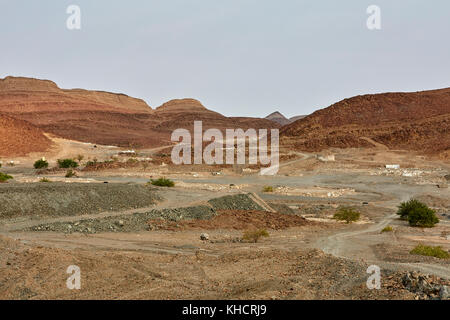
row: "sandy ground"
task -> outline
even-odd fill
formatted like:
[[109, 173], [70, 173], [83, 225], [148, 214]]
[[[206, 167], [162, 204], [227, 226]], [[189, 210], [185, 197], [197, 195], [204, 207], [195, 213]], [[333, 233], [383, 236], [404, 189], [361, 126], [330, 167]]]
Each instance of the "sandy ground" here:
[[[198, 167], [186, 173], [168, 166], [163, 174], [179, 183], [174, 189], [157, 189], [163, 200], [153, 205], [134, 209], [107, 211], [82, 215], [76, 212], [64, 217], [25, 217], [0, 220], [1, 247], [0, 260], [0, 299], [287, 299], [416, 299], [417, 295], [406, 290], [400, 283], [403, 272], [414, 270], [450, 279], [449, 260], [410, 255], [409, 251], [418, 244], [438, 245], [450, 251], [450, 221], [445, 215], [450, 212], [450, 190], [436, 185], [445, 182], [444, 175], [449, 173], [449, 164], [379, 147], [374, 149], [335, 150], [336, 162], [321, 162], [311, 153], [283, 163], [278, 176], [262, 177], [252, 173], [240, 175], [226, 168], [216, 168], [222, 175], [214, 175]], [[34, 232], [24, 229], [44, 223], [66, 222], [75, 223], [87, 218], [109, 218], [154, 209], [175, 208], [204, 204], [210, 199], [240, 193], [255, 193], [267, 206], [286, 205], [294, 212], [291, 218], [288, 213], [240, 212], [236, 211], [224, 213], [214, 220], [169, 222], [155, 221], [147, 223], [157, 227], [137, 231], [89, 233]], [[434, 229], [412, 228], [395, 216], [396, 205], [412, 197], [418, 197], [437, 210], [442, 220]], [[80, 173], [83, 179], [114, 184], [145, 184], [151, 176], [158, 176], [161, 172], [161, 165], [144, 168]], [[348, 225], [330, 219], [340, 205], [351, 205], [362, 213], [361, 222]], [[67, 268], [75, 264], [82, 269], [82, 290], [74, 291], [66, 289]], [[368, 267], [375, 264], [381, 267], [383, 277], [381, 290], [369, 290], [366, 285]], [[271, 234], [257, 243], [239, 242], [244, 230], [263, 227]], [[19, 166], [5, 170], [27, 179], [35, 176], [32, 170]], [[401, 164], [400, 170], [386, 170], [384, 164]], [[380, 233], [387, 224], [395, 228], [393, 233]], [[277, 192], [262, 193], [263, 186], [273, 186]], [[209, 241], [200, 241], [200, 233], [209, 234]], [[47, 175], [64, 180], [61, 172]]]

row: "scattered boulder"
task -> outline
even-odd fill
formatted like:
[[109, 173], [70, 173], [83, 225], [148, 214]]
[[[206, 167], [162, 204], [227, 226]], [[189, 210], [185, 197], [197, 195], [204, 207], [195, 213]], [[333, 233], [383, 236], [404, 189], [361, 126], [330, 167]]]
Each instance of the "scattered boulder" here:
[[203, 241], [208, 241], [209, 239], [209, 235], [207, 233], [203, 233], [200, 235], [200, 239]]
[[447, 285], [442, 284], [441, 279], [433, 276], [426, 275], [420, 274], [416, 272], [408, 272], [402, 277], [402, 282], [405, 288], [411, 292], [417, 294], [418, 299], [424, 299], [428, 300], [433, 299], [449, 299], [449, 290]]
[[439, 298], [442, 300], [446, 300], [450, 299], [450, 291], [449, 286], [444, 286], [446, 285], [442, 286], [441, 286], [439, 294]]

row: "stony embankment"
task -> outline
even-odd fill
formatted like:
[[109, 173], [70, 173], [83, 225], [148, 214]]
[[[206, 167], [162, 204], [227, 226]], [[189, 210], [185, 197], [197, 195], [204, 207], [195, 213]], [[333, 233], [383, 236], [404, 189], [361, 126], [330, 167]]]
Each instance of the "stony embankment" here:
[[51, 217], [74, 216], [97, 213], [107, 211], [117, 211], [147, 207], [154, 204], [161, 199], [158, 195], [156, 189], [149, 186], [133, 184], [99, 184], [79, 183], [75, 184], [59, 183], [45, 183], [15, 184], [12, 183], [8, 184], [0, 185], [0, 218], [31, 217]]
[[173, 222], [191, 220], [208, 220], [218, 215], [218, 211], [225, 210], [264, 210], [247, 194], [236, 194], [238, 195], [227, 196], [213, 199], [202, 205], [188, 207], [176, 208], [153, 209], [147, 212], [139, 212], [131, 214], [127, 214], [65, 222], [59, 222], [39, 225], [26, 229], [33, 231], [45, 231], [71, 233], [77, 232], [82, 233], [119, 232], [135, 232], [151, 230], [151, 226], [147, 221], [156, 220], [169, 221]]

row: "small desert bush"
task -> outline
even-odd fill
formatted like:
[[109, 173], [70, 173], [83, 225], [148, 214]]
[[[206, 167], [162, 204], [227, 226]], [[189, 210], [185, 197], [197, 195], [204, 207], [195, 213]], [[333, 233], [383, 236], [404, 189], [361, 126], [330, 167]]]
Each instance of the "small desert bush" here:
[[409, 213], [408, 218], [409, 225], [415, 227], [419, 227], [430, 228], [434, 227], [435, 224], [439, 223], [439, 220], [435, 213], [435, 211], [427, 207], [423, 208], [424, 207], [420, 207], [414, 209]]
[[3, 183], [8, 181], [9, 180], [13, 179], [13, 177], [11, 176], [0, 172], [0, 183]]
[[271, 193], [275, 191], [274, 190], [272, 186], [264, 186], [263, 188], [263, 192], [267, 193]]
[[87, 167], [92, 167], [97, 165], [98, 163], [99, 162], [95, 159], [94, 161], [87, 161], [85, 165]]
[[156, 180], [152, 179], [150, 180], [150, 184], [155, 186], [166, 187], [174, 187], [175, 185], [174, 181], [173, 181], [169, 179], [164, 178], [160, 178]]
[[44, 169], [48, 168], [49, 165], [47, 161], [42, 159], [38, 159], [40, 160], [35, 161], [34, 166], [35, 169]]
[[71, 170], [68, 170], [65, 176], [67, 178], [77, 177], [76, 176], [76, 172], [74, 172], [74, 171], [70, 169]]
[[40, 179], [40, 182], [43, 183], [50, 183], [51, 181], [50, 180], [46, 178], [44, 178]]
[[135, 164], [135, 163], [139, 162], [139, 160], [135, 158], [129, 158], [127, 161], [127, 163], [131, 164]]
[[335, 213], [333, 218], [340, 221], [346, 221], [346, 223], [349, 223], [357, 221], [360, 219], [360, 213], [352, 208], [340, 207], [336, 213]]
[[449, 259], [450, 255], [448, 251], [443, 250], [442, 247], [438, 246], [437, 247], [422, 245], [424, 244], [420, 244], [414, 248], [410, 253], [415, 255], [419, 255], [435, 257], [441, 259]]
[[399, 205], [397, 213], [400, 217], [400, 219], [405, 220], [407, 221], [408, 219], [409, 214], [414, 210], [418, 208], [427, 208], [429, 207], [425, 204], [415, 199], [412, 199], [406, 202], [403, 202]]
[[381, 233], [388, 232], [393, 232], [393, 227], [391, 226], [387, 226], [381, 230]]
[[72, 168], [76, 168], [78, 167], [78, 163], [75, 160], [71, 159], [59, 159], [57, 160], [59, 168], [66, 168], [64, 169]]
[[242, 238], [243, 240], [252, 242], [257, 243], [260, 238], [265, 237], [269, 237], [269, 234], [266, 229], [262, 229], [258, 230], [251, 230], [245, 231]]

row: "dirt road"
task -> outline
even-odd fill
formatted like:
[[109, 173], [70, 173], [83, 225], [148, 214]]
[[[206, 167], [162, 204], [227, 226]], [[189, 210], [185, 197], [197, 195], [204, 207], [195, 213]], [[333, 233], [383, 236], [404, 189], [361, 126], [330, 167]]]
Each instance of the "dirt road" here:
[[370, 237], [371, 234], [380, 233], [386, 226], [391, 225], [394, 220], [399, 219], [395, 213], [384, 217], [377, 223], [368, 227], [358, 230], [338, 231], [334, 234], [318, 239], [314, 246], [333, 256], [353, 260], [361, 259], [370, 263], [394, 270], [417, 270], [422, 272], [436, 275], [445, 278], [450, 279], [450, 269], [446, 266], [442, 266], [434, 264], [420, 263], [394, 263], [378, 260], [371, 247], [376, 243], [374, 237]]

